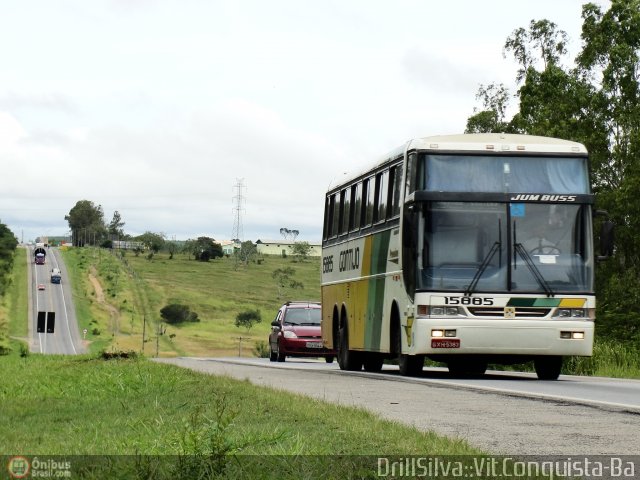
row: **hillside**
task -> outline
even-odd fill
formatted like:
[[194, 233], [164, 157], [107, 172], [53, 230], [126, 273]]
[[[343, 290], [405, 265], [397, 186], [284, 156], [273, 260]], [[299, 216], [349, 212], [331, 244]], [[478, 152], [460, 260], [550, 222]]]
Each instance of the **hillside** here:
[[[81, 327], [88, 330], [87, 338], [92, 351], [104, 349], [141, 351], [144, 330], [144, 353], [148, 355], [173, 356], [206, 356], [239, 355], [239, 337], [242, 337], [242, 356], [252, 356], [257, 342], [266, 342], [271, 321], [280, 305], [287, 300], [320, 300], [320, 266], [318, 258], [300, 262], [291, 257], [267, 256], [254, 263], [240, 265], [232, 258], [215, 259], [209, 262], [199, 262], [180, 254], [170, 258], [168, 254], [159, 253], [151, 257], [94, 248], [72, 249], [64, 250], [63, 254], [72, 281], [78, 317]], [[175, 325], [161, 324], [160, 309], [171, 303], [185, 304], [197, 314], [200, 321]], [[236, 315], [243, 310], [260, 310], [262, 321], [250, 330], [234, 326]], [[281, 288], [272, 275], [275, 270], [288, 267], [295, 271], [291, 279], [303, 283], [304, 289]]]

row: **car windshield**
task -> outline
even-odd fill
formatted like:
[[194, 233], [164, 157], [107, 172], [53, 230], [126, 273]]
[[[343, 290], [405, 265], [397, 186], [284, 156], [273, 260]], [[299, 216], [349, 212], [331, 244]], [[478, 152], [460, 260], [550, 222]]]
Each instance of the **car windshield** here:
[[321, 310], [318, 308], [289, 308], [286, 312], [284, 320], [284, 323], [288, 325], [320, 325], [321, 321]]

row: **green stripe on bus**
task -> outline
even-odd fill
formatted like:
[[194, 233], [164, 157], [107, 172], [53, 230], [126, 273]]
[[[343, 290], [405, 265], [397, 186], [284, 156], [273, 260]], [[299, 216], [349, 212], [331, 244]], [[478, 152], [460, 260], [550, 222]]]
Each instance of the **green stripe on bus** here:
[[507, 306], [522, 307], [555, 307], [559, 306], [561, 299], [553, 298], [512, 298], [508, 301]]
[[371, 265], [371, 270], [370, 274], [373, 275], [385, 273], [387, 269], [387, 258], [391, 233], [392, 231], [388, 230], [375, 235], [373, 238]]
[[[380, 346], [386, 278], [369, 279], [368, 286], [367, 308], [364, 343], [366, 349], [374, 350], [379, 350]], [[391, 231], [390, 230], [374, 235], [372, 240], [371, 257], [371, 275], [384, 274], [387, 268], [387, 260]]]
[[369, 280], [367, 309], [365, 333], [364, 344], [366, 349], [373, 350], [379, 350], [381, 337], [385, 284], [385, 278], [378, 278]]

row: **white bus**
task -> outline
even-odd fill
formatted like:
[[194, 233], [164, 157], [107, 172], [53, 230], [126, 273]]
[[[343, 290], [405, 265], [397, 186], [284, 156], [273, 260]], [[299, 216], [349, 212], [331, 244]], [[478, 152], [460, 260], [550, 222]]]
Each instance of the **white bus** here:
[[[564, 356], [592, 356], [595, 319], [593, 213], [587, 150], [579, 143], [545, 137], [499, 134], [468, 134], [413, 139], [365, 171], [344, 178], [329, 188], [326, 196], [322, 259], [322, 337], [327, 348], [337, 348], [340, 369], [379, 371], [385, 359], [397, 359], [401, 375], [417, 375], [422, 369], [426, 357], [446, 364], [452, 374], [483, 374], [489, 364], [514, 364], [532, 361], [539, 379], [558, 379]], [[605, 234], [601, 240], [607, 251], [611, 250], [611, 237]]]

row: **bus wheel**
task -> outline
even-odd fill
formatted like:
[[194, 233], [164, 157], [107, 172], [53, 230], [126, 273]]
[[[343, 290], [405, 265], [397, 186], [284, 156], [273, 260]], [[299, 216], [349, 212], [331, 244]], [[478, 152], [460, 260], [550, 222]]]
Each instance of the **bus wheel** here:
[[424, 355], [412, 355], [400, 354], [398, 358], [398, 362], [400, 374], [404, 376], [415, 376], [419, 375], [422, 371], [424, 363]]
[[365, 354], [363, 361], [364, 370], [368, 372], [380, 372], [382, 369], [384, 358], [382, 355], [374, 353]]
[[346, 325], [339, 328], [339, 334], [338, 354], [337, 356], [339, 365], [341, 370], [358, 371], [362, 369], [362, 361], [359, 353], [348, 349], [348, 331]]
[[539, 380], [557, 380], [561, 371], [563, 360], [562, 356], [542, 356], [534, 358], [534, 368]]

